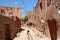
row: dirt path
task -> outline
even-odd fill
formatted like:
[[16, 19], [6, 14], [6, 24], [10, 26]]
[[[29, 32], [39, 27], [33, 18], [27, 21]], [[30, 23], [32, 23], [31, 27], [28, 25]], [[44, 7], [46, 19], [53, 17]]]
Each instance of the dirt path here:
[[[33, 28], [25, 28], [27, 27], [23, 28], [25, 27], [22, 28], [26, 30], [22, 30], [24, 31], [18, 33], [18, 37], [15, 37], [14, 40], [50, 40], [50, 38], [48, 38], [42, 33]], [[28, 32], [28, 30], [29, 30], [29, 31]]]

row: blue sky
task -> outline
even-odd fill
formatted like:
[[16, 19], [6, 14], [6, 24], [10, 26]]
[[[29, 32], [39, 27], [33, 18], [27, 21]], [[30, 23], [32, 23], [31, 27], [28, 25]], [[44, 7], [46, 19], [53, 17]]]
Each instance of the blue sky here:
[[[0, 0], [0, 6], [8, 6], [17, 7], [21, 8], [21, 15], [25, 14], [27, 11], [32, 11], [33, 9], [34, 4], [38, 3], [37, 2], [37, 0], [22, 0], [24, 1], [20, 0]], [[17, 6], [16, 4], [17, 2]]]

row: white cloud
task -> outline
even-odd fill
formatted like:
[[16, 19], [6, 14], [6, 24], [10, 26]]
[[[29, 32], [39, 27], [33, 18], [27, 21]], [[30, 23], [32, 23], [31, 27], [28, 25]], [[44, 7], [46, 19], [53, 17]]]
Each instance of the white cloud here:
[[36, 4], [33, 5], [36, 6]]

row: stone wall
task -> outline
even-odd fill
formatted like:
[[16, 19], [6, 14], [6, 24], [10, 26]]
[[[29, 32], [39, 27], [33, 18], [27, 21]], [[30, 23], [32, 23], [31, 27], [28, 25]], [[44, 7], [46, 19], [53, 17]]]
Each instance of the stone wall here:
[[[49, 27], [48, 26], [44, 26], [44, 25], [48, 25], [47, 22], [48, 19], [55, 18], [58, 15], [57, 8], [56, 8], [56, 5], [57, 5], [57, 0], [54, 1], [54, 0], [38, 0], [38, 2], [37, 3], [36, 6], [34, 7], [34, 15], [36, 15], [35, 23], [36, 22], [35, 24], [36, 24], [36, 26], [39, 31], [43, 31], [44, 30], [44, 28], [46, 29], [45, 31], [47, 31], [46, 33], [48, 33], [49, 35], [51, 34], [49, 34], [51, 32], [49, 31]], [[45, 23], [41, 22], [43, 20]], [[44, 26], [44, 27], [43, 26]], [[43, 29], [43, 30], [42, 29]], [[47, 35], [48, 36], [48, 35]]]
[[20, 8], [14, 7], [12, 7], [0, 6], [0, 14], [8, 17], [13, 19], [17, 16], [19, 18], [21, 18], [20, 13]]
[[[20, 19], [16, 17], [17, 20], [15, 22], [14, 20], [2, 15], [0, 15], [0, 40], [7, 40], [8, 37], [9, 38], [13, 39], [18, 31], [22, 28], [20, 28], [21, 26], [21, 20]], [[9, 40], [10, 39], [8, 39], [8, 40]]]

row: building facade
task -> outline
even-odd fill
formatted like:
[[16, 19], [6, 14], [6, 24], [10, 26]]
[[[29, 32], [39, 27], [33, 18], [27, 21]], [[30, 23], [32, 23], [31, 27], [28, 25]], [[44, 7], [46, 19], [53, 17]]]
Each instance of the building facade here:
[[21, 24], [20, 13], [20, 9], [19, 8], [9, 7], [0, 7], [0, 40], [13, 40], [13, 39], [16, 35], [18, 32], [19, 31], [21, 30]]
[[15, 20], [16, 16], [20, 19], [21, 18], [20, 13], [20, 8], [14, 7], [10, 7], [0, 6], [0, 14], [8, 17]]
[[[29, 16], [30, 14], [29, 19], [31, 21], [28, 21], [28, 23], [31, 22], [32, 21], [36, 29], [37, 29], [42, 32], [44, 32], [44, 35], [45, 33], [47, 37], [51, 37], [50, 33], [49, 26], [47, 22], [48, 19], [52, 19], [52, 21], [54, 17], [55, 18], [58, 14], [58, 8], [60, 4], [60, 0], [38, 0], [37, 4], [35, 5], [32, 13], [30, 12]], [[33, 16], [32, 17], [32, 15], [33, 15]]]

